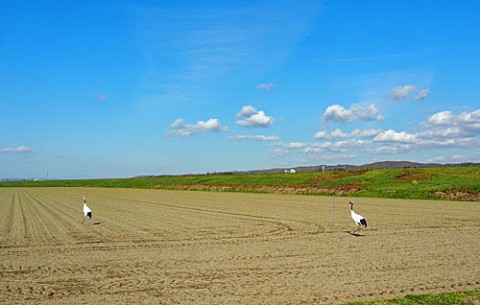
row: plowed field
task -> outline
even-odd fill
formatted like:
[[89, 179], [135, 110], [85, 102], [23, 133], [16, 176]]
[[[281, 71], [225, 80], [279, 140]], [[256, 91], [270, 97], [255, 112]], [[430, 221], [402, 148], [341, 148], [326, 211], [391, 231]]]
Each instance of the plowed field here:
[[[419, 201], [357, 198], [354, 208], [367, 219], [369, 226], [362, 237], [351, 236], [347, 231], [355, 229], [347, 203], [351, 198], [337, 197], [334, 204], [333, 197], [119, 189], [73, 188], [0, 188], [0, 304], [138, 304], [142, 303], [163, 304], [334, 304], [357, 300], [385, 299], [410, 294], [472, 289], [480, 287], [480, 204], [471, 202]], [[87, 194], [87, 200], [93, 212], [93, 220], [83, 222], [82, 195]]]

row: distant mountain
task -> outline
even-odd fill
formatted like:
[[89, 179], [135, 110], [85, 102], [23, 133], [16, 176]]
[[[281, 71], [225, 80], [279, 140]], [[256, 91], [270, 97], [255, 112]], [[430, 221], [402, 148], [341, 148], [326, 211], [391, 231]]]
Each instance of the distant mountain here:
[[463, 166], [471, 166], [480, 165], [480, 163], [473, 163], [471, 162], [467, 163], [451, 164], [429, 163], [421, 163], [406, 161], [383, 161], [360, 165], [353, 165], [347, 164], [329, 165], [304, 166], [300, 167], [278, 168], [259, 170], [229, 172], [231, 173], [242, 174], [240, 173], [249, 174], [276, 173], [281, 173], [290, 172], [292, 169], [296, 172], [316, 172], [327, 171], [350, 170], [373, 169], [383, 169], [406, 168], [423, 168], [440, 167]]

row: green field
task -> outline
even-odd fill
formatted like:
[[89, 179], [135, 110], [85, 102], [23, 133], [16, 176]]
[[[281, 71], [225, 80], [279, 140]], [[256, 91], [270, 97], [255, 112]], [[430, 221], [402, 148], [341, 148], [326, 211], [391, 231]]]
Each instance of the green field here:
[[417, 168], [341, 171], [288, 174], [220, 174], [198, 175], [164, 176], [111, 179], [57, 180], [39, 181], [10, 181], [0, 182], [0, 186], [85, 187], [100, 187], [129, 188], [197, 190], [264, 193], [279, 193], [321, 195], [329, 195], [388, 198], [419, 199], [439, 199], [479, 201], [480, 193], [480, 166], [474, 166], [464, 167]]

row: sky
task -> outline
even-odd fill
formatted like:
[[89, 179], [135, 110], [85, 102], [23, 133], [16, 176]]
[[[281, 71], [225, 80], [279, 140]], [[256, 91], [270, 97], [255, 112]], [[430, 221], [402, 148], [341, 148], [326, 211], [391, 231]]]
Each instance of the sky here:
[[316, 1], [305, 0], [289, 1], [128, 1], [27, 1], [0, 0], [0, 178], [90, 178], [218, 172], [315, 165], [362, 164], [387, 160], [448, 163], [480, 162], [480, 1]]

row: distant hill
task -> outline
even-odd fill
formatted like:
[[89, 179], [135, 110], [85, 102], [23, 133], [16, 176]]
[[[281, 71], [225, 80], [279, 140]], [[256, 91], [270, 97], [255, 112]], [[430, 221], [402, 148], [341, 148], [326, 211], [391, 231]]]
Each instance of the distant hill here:
[[298, 167], [278, 168], [258, 170], [229, 172], [231, 173], [240, 174], [255, 174], [278, 173], [283, 173], [292, 169], [299, 173], [302, 172], [315, 172], [330, 171], [349, 170], [372, 169], [383, 169], [406, 168], [424, 168], [441, 167], [464, 166], [478, 166], [480, 163], [471, 163], [473, 162], [454, 164], [426, 163], [421, 163], [406, 161], [383, 161], [360, 165], [342, 164], [336, 165], [324, 165], [306, 166]]

